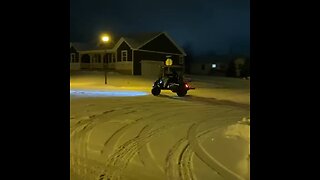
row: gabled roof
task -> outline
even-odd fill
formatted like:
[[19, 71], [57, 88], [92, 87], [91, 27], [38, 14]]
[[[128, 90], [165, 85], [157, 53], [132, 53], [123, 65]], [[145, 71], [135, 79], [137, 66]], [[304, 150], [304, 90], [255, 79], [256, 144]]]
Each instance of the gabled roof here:
[[145, 45], [154, 39], [163, 34], [173, 43], [182, 54], [186, 55], [185, 51], [176, 44], [169, 35], [165, 32], [151, 32], [147, 33], [139, 33], [123, 36], [123, 40], [127, 42], [131, 48], [136, 49], [138, 49]]
[[73, 46], [76, 50], [81, 51], [102, 50], [117, 48], [124, 40], [132, 49], [138, 49], [159, 36], [163, 34], [168, 37], [168, 38], [179, 50], [182, 54], [186, 55], [183, 49], [182, 49], [169, 37], [167, 33], [163, 32], [143, 32], [145, 33], [140, 33], [128, 34], [124, 36], [114, 38], [112, 42], [110, 43], [100, 45], [93, 43], [86, 43], [74, 42], [70, 43], [70, 47]]
[[150, 33], [139, 33], [131, 34], [123, 36], [124, 40], [128, 43], [129, 43], [132, 48], [136, 49], [153, 39], [163, 33], [161, 32], [152, 32]]
[[187, 55], [185, 51], [181, 48], [180, 49], [180, 45], [179, 47], [168, 34], [169, 33], [164, 32], [164, 33], [171, 42], [177, 47], [179, 51], [183, 53], [183, 55], [187, 56], [185, 55]]

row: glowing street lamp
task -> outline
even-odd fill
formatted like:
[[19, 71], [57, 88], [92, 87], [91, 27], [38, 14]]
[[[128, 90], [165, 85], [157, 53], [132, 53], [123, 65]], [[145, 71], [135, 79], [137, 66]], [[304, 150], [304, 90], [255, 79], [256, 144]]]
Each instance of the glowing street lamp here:
[[103, 36], [102, 39], [103, 42], [108, 42], [109, 40], [109, 36]]
[[[106, 66], [107, 58], [107, 48], [106, 46], [105, 52], [105, 56], [106, 58], [104, 63], [105, 77], [105, 84], [107, 84], [107, 70]], [[110, 39], [108, 35], [103, 35], [101, 38], [101, 39], [103, 43], [107, 43], [111, 40]]]

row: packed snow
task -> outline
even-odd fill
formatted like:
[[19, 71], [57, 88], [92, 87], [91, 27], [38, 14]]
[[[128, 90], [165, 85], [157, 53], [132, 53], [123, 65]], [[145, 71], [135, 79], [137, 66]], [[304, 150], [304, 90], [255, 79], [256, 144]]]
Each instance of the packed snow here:
[[195, 179], [203, 180], [210, 179], [250, 179], [250, 81], [241, 79], [220, 77], [194, 76], [189, 75], [187, 78], [191, 79], [190, 85], [197, 89], [190, 90], [186, 97], [180, 97], [169, 91], [162, 91], [159, 96], [153, 96], [150, 92], [155, 77], [147, 77], [124, 75], [109, 72], [107, 76], [107, 84], [105, 84], [104, 73], [98, 71], [94, 72], [74, 72], [70, 77], [70, 158], [70, 180], [122, 179], [127, 180], [157, 179], [180, 180], [184, 179], [188, 180]]

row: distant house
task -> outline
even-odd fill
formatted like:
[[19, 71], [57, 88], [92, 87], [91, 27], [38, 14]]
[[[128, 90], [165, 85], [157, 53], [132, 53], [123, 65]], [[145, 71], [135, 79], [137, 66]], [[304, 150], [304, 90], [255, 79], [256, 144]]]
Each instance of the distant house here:
[[177, 45], [167, 33], [163, 32], [156, 33], [147, 33], [135, 34], [121, 37], [108, 45], [96, 44], [72, 43], [70, 45], [70, 70], [97, 69], [101, 69], [105, 68], [133, 75], [152, 75], [159, 74], [159, 66], [163, 64], [169, 55], [172, 60], [174, 65], [179, 65], [184, 67], [184, 58], [186, 55], [183, 49]]
[[192, 74], [205, 75], [210, 75], [225, 76], [230, 67], [230, 63], [234, 63], [234, 75], [235, 77], [239, 77], [242, 66], [245, 64], [246, 59], [248, 59], [248, 57], [241, 55], [215, 55], [211, 56], [202, 56], [196, 57], [194, 61], [192, 63], [191, 61], [190, 69], [190, 73]]
[[200, 57], [195, 57], [195, 59], [194, 61], [190, 63], [190, 72], [191, 74], [204, 75], [218, 75], [223, 76], [228, 66], [228, 61], [231, 59], [227, 56], [198, 56]]

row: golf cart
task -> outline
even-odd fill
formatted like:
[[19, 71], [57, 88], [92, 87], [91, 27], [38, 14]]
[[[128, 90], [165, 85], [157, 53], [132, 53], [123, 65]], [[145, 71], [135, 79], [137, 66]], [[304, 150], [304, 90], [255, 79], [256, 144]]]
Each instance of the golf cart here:
[[163, 65], [162, 67], [161, 65], [160, 75], [159, 79], [155, 81], [151, 91], [154, 96], [158, 96], [160, 94], [161, 90], [170, 90], [175, 93], [177, 93], [177, 95], [181, 97], [185, 96], [190, 89], [196, 89], [192, 87], [191, 87], [185, 79], [184, 81], [183, 74], [183, 67], [181, 66], [173, 65], [169, 66]]

